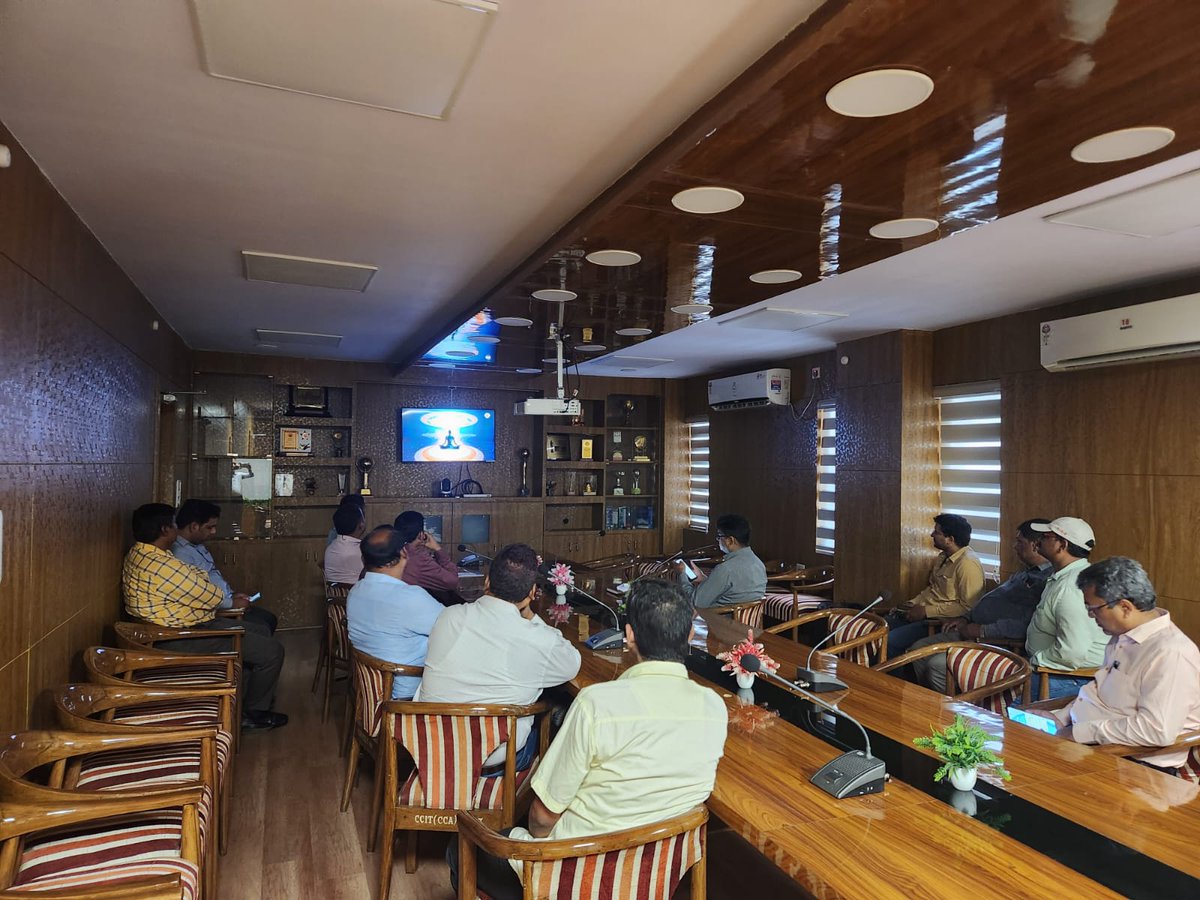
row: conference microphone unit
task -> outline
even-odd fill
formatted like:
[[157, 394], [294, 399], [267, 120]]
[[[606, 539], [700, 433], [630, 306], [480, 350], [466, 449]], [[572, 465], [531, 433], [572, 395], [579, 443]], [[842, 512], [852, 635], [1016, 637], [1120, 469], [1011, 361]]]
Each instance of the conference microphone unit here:
[[474, 550], [466, 544], [461, 543], [457, 545], [458, 552], [466, 552], [470, 555], [462, 558], [459, 562], [459, 566], [470, 566], [484, 561], [491, 563], [493, 558]]
[[857, 719], [802, 688], [799, 684], [791, 683], [763, 667], [758, 657], [752, 654], [744, 654], [738, 662], [744, 670], [774, 679], [823, 709], [849, 721], [858, 728], [864, 739], [865, 751], [848, 751], [826, 764], [810, 778], [810, 783], [837, 799], [841, 799], [883, 792], [886, 779], [886, 767], [883, 761], [872, 756], [868, 732]]
[[804, 666], [797, 668], [796, 681], [812, 693], [818, 693], [847, 690], [848, 686], [833, 675], [820, 671], [816, 671], [811, 668], [813, 657], [817, 650], [870, 610], [891, 597], [891, 592], [883, 589], [873, 601], [861, 610], [857, 614], [834, 629], [811, 649]]
[[623, 647], [624, 641], [624, 632], [616, 611], [605, 602], [571, 584], [569, 589], [608, 611], [614, 618], [615, 627], [601, 631], [585, 640], [584, 644], [594, 651], [610, 649], [616, 647]]

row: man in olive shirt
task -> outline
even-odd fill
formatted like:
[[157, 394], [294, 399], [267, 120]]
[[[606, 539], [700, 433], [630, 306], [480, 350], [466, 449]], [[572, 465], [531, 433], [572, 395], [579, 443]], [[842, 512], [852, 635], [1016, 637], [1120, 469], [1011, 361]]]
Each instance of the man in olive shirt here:
[[[1084, 520], [1073, 517], [1060, 517], [1045, 525], [1032, 526], [1039, 534], [1038, 550], [1054, 567], [1027, 631], [1026, 648], [1031, 664], [1066, 671], [1082, 668], [1097, 668], [1103, 664], [1108, 637], [1087, 611], [1082, 590], [1077, 586], [1077, 578], [1088, 565], [1088, 557], [1095, 544], [1094, 531]], [[1065, 675], [1050, 676], [1050, 698], [1075, 696], [1089, 678]], [[1040, 676], [1036, 674], [1030, 679], [1033, 697], [1039, 696]]]
[[718, 546], [725, 555], [723, 561], [707, 576], [699, 570], [681, 561], [675, 564], [679, 585], [697, 608], [706, 608], [762, 599], [766, 593], [767, 578], [765, 566], [750, 547], [750, 523], [740, 515], [728, 514], [719, 517], [716, 524]]
[[960, 515], [944, 513], [934, 517], [934, 526], [931, 536], [934, 547], [941, 552], [941, 557], [931, 571], [926, 588], [913, 598], [889, 613], [888, 657], [893, 658], [904, 653], [918, 640], [927, 634], [926, 618], [941, 617], [949, 618], [965, 616], [979, 600], [984, 587], [984, 573], [979, 559], [969, 546], [972, 532], [970, 523]]

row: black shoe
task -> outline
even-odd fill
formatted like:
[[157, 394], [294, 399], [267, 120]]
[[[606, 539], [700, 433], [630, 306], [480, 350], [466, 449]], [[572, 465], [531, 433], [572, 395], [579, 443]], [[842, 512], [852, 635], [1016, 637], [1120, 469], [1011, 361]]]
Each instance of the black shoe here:
[[242, 730], [269, 730], [286, 725], [288, 721], [287, 715], [275, 712], [260, 710], [247, 712], [243, 715], [241, 724]]

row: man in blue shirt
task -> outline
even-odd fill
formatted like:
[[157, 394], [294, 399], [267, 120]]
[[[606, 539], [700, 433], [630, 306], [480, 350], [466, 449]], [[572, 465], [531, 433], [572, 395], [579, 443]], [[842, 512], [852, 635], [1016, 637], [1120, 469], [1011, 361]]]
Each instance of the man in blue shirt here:
[[[391, 526], [378, 526], [365, 536], [360, 543], [365, 573], [349, 593], [347, 601], [348, 628], [351, 645], [361, 652], [392, 663], [414, 666], [424, 666], [429, 635], [440, 614], [447, 609], [424, 589], [404, 582], [403, 575], [407, 562], [404, 538]], [[412, 697], [420, 683], [417, 677], [396, 677], [391, 699], [407, 699]]]
[[181, 561], [201, 569], [206, 573], [209, 579], [224, 594], [219, 608], [225, 609], [236, 608], [244, 609], [243, 624], [249, 630], [271, 635], [276, 631], [277, 617], [268, 610], [251, 602], [246, 594], [235, 592], [217, 568], [212, 555], [205, 545], [216, 533], [221, 510], [218, 505], [204, 500], [187, 499], [176, 512], [177, 538], [171, 548], [173, 555]]

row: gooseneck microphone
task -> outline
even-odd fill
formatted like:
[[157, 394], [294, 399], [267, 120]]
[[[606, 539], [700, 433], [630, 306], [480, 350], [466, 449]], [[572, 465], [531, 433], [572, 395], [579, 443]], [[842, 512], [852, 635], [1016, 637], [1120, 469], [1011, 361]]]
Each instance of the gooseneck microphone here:
[[799, 685], [788, 681], [763, 666], [760, 659], [752, 654], [745, 654], [738, 661], [744, 670], [772, 678], [816, 705], [849, 721], [857, 727], [863, 736], [865, 751], [848, 751], [825, 765], [809, 779], [811, 783], [837, 799], [883, 792], [886, 778], [886, 764], [872, 755], [868, 733], [862, 724], [852, 716], [805, 690]]
[[457, 544], [458, 552], [466, 552], [470, 554], [459, 561], [459, 565], [467, 566], [472, 565], [481, 561], [492, 562], [493, 558], [485, 554], [481, 553], [464, 543]]
[[615, 628], [606, 629], [590, 637], [584, 642], [586, 646], [595, 651], [619, 648], [624, 646], [624, 631], [621, 625], [619, 617], [614, 609], [602, 600], [571, 584], [568, 591], [573, 591], [603, 608], [613, 616]]
[[891, 592], [883, 589], [873, 601], [852, 617], [839, 625], [811, 649], [804, 666], [797, 669], [797, 681], [814, 693], [827, 692], [847, 689], [847, 685], [832, 675], [811, 668], [814, 655], [821, 646], [827, 643], [871, 609], [890, 598]]

